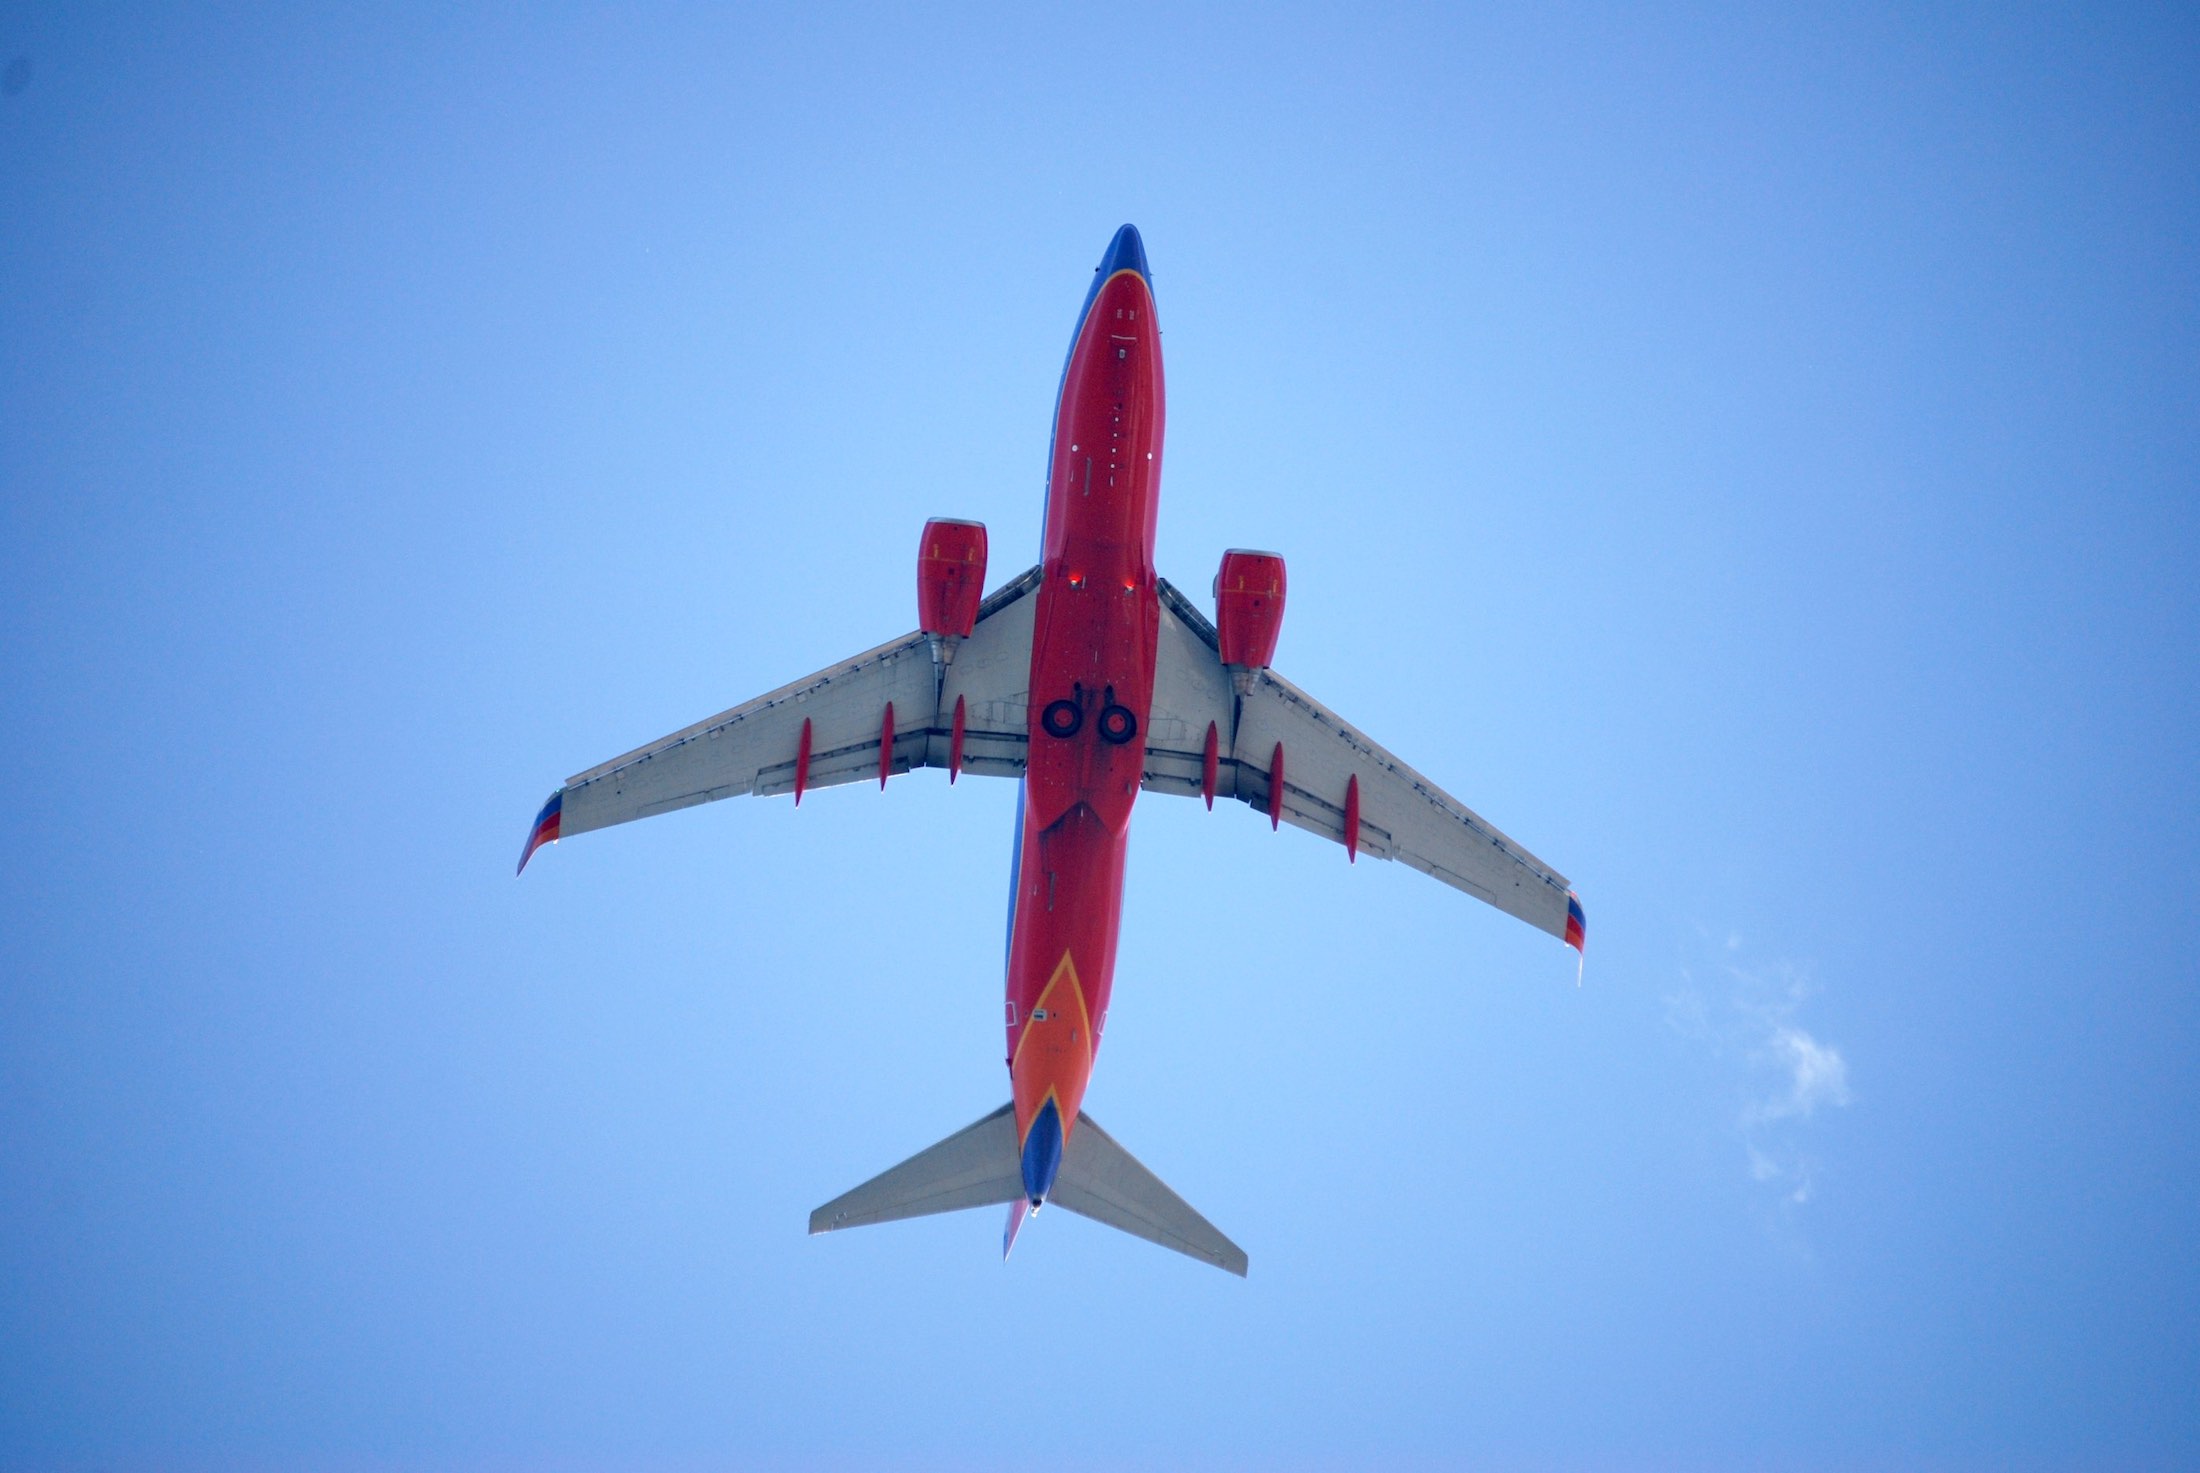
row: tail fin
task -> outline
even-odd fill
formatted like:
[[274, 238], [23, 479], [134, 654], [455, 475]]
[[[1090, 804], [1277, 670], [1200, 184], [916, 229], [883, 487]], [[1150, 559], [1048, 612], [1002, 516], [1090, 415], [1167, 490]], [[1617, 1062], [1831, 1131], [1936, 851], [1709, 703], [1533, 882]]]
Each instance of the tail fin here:
[[[810, 1217], [811, 1234], [957, 1210], [1024, 1201], [1022, 1172], [1012, 1107], [1004, 1107], [817, 1209]], [[1070, 1211], [1244, 1277], [1248, 1270], [1248, 1256], [1081, 1111], [1048, 1200]], [[1016, 1213], [1004, 1238], [1004, 1255], [1023, 1223]]]

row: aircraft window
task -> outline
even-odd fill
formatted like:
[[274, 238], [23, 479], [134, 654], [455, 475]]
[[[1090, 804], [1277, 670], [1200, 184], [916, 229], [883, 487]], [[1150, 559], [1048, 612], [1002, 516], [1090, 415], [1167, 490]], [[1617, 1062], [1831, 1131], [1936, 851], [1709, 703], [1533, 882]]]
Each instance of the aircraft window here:
[[1030, 1020], [1034, 1022], [1043, 1022], [1047, 1021], [1049, 1015], [1044, 1008], [1035, 1008], [1030, 1015]]

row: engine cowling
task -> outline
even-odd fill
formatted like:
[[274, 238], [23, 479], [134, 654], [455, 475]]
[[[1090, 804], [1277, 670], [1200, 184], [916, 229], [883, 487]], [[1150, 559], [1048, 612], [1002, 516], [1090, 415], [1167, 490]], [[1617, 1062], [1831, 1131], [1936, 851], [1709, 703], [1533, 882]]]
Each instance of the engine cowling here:
[[972, 632], [983, 594], [988, 551], [987, 531], [983, 523], [935, 518], [926, 523], [921, 536], [918, 563], [918, 601], [921, 630], [929, 635], [965, 638]]
[[1214, 586], [1220, 653], [1223, 664], [1246, 669], [1264, 669], [1272, 663], [1279, 636], [1286, 603], [1285, 560], [1278, 554], [1235, 548], [1224, 553]]

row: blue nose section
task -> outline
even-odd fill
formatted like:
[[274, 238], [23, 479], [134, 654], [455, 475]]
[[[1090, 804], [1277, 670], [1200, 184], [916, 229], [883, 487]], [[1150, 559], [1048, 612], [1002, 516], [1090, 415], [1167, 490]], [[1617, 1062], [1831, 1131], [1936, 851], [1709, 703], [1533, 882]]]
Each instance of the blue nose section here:
[[1055, 1101], [1050, 1097], [1042, 1106], [1025, 1139], [1021, 1161], [1021, 1172], [1027, 1200], [1035, 1207], [1043, 1203], [1051, 1189], [1059, 1169], [1063, 1148], [1063, 1131], [1061, 1118]]
[[1126, 223], [1116, 232], [1097, 270], [1099, 278], [1103, 281], [1122, 270], [1133, 270], [1150, 282], [1150, 275], [1141, 237], [1135, 226]]

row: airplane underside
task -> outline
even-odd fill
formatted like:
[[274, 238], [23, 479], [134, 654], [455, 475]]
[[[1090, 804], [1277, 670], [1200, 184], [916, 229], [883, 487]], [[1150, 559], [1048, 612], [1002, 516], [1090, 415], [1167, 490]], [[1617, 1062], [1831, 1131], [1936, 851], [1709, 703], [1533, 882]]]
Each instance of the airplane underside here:
[[1139, 792], [1236, 801], [1341, 843], [1349, 857], [1397, 859], [1582, 949], [1586, 921], [1564, 878], [1270, 668], [1286, 599], [1281, 557], [1233, 549], [1217, 571], [1212, 622], [1153, 567], [1166, 396], [1150, 278], [1138, 232], [1125, 225], [1110, 243], [1080, 313], [1058, 394], [1040, 564], [984, 596], [987, 538], [980, 523], [932, 520], [919, 546], [919, 630], [572, 777], [542, 808], [520, 858], [564, 837], [729, 796], [792, 794], [933, 766], [1021, 782], [1005, 982], [1006, 1050], [1012, 1097], [1000, 1109], [816, 1210], [811, 1233], [1005, 1203], [1004, 1256], [1031, 1215], [1050, 1203], [1243, 1276], [1247, 1255], [1107, 1135], [1081, 1108], [1105, 1028], [1117, 948], [1129, 823]]

